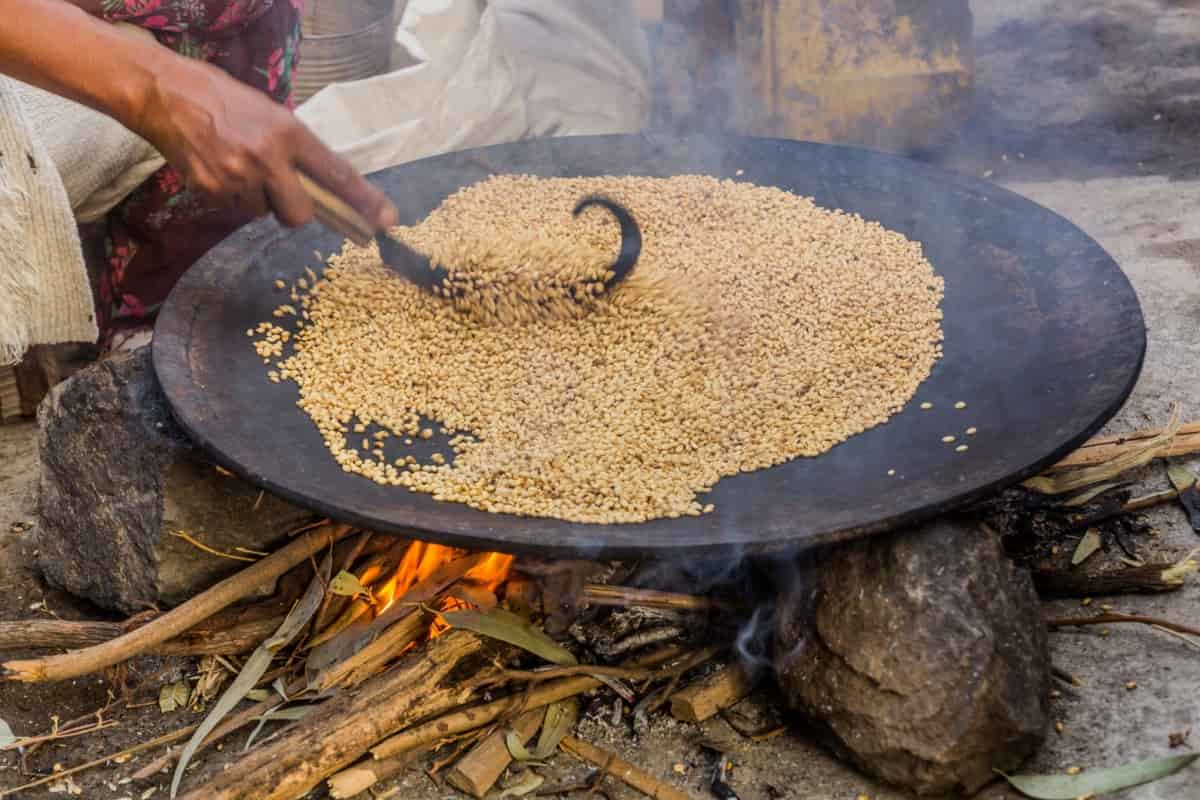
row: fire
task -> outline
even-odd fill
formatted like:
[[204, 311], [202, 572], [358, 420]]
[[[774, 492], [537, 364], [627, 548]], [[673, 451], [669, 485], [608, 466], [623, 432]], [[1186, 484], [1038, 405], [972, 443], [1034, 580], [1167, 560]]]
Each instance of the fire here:
[[[376, 582], [376, 587], [371, 592], [379, 615], [395, 602], [400, 602], [416, 586], [432, 577], [439, 568], [468, 555], [467, 551], [415, 540], [409, 546], [392, 576], [386, 580]], [[514, 560], [513, 556], [494, 552], [483, 556], [480, 562], [467, 571], [459, 581], [468, 597], [485, 589], [484, 594], [492, 594], [507, 580]], [[445, 612], [469, 607], [473, 604], [457, 596], [445, 596], [438, 604], [438, 610]], [[431, 624], [429, 636], [433, 638], [445, 632], [449, 626], [439, 617]]]
[[477, 583], [485, 587], [490, 591], [495, 592], [508, 578], [514, 559], [512, 555], [493, 552], [487, 555], [481, 563], [466, 573], [465, 580]]

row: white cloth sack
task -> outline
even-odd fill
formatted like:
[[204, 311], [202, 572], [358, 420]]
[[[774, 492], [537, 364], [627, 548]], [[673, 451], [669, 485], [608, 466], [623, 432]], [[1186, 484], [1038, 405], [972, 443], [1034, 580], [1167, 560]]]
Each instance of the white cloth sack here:
[[14, 82], [29, 121], [42, 140], [63, 182], [71, 208], [78, 222], [87, 223], [100, 219], [166, 163], [151, 145], [108, 116], [34, 87]]
[[397, 35], [400, 62], [406, 49], [418, 63], [375, 78], [327, 87], [305, 102], [296, 112], [322, 139], [364, 173], [439, 153], [542, 136], [636, 132], [642, 128], [650, 111], [649, 51], [631, 0], [410, 0]]
[[97, 333], [92, 297], [85, 269], [77, 227], [64, 185], [47, 148], [27, 117], [17, 83], [0, 75], [0, 366], [16, 364], [30, 345], [95, 340]]
[[[18, 363], [30, 345], [95, 341], [98, 335], [92, 295], [76, 224], [100, 219], [165, 162], [149, 144], [107, 116], [65, 99], [0, 75], [0, 367]], [[124, 26], [133, 35], [150, 35], [140, 29]]]

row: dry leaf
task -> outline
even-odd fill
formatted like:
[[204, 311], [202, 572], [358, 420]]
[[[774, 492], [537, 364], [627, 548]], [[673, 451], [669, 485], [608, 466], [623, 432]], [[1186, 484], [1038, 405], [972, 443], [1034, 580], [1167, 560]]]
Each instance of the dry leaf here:
[[187, 705], [189, 698], [189, 689], [186, 681], [180, 681], [173, 684], [165, 685], [160, 688], [158, 703], [162, 713], [169, 713]]
[[47, 789], [49, 793], [56, 794], [67, 794], [73, 796], [81, 796], [83, 792], [82, 788], [74, 782], [71, 776], [65, 776], [62, 780], [52, 783]]
[[1101, 545], [1101, 538], [1098, 532], [1094, 529], [1088, 529], [1078, 543], [1072, 556], [1071, 562], [1073, 566], [1077, 566], [1082, 563], [1100, 549]]
[[367, 593], [366, 589], [360, 581], [358, 577], [348, 571], [342, 570], [332, 580], [329, 585], [329, 591], [336, 595], [343, 596], [356, 597]]
[[1176, 491], [1182, 493], [1195, 484], [1197, 479], [1194, 473], [1182, 464], [1174, 463], [1170, 463], [1167, 468], [1168, 476], [1172, 485]]

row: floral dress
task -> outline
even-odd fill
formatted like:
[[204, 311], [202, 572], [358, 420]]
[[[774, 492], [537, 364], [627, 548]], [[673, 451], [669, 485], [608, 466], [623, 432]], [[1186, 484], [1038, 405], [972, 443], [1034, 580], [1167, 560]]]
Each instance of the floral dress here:
[[[220, 206], [188, 189], [181, 174], [172, 166], [164, 166], [108, 215], [106, 237], [107, 264], [99, 278], [98, 318], [101, 330], [101, 346], [109, 346], [116, 335], [147, 324], [180, 277], [204, 253], [250, 219], [246, 214]], [[134, 24], [150, 30], [162, 44], [181, 54], [217, 65], [242, 82], [263, 91], [278, 102], [292, 108], [292, 78], [297, 62], [303, 0], [103, 0], [104, 19]]]

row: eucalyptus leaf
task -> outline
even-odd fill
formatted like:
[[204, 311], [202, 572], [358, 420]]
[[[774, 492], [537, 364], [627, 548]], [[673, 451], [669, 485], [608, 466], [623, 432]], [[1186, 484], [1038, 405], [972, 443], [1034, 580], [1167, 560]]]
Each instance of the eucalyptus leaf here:
[[1100, 549], [1101, 545], [1101, 538], [1098, 532], [1094, 529], [1088, 529], [1078, 543], [1072, 556], [1071, 562], [1074, 567], [1082, 563]]
[[516, 731], [510, 730], [505, 733], [505, 743], [508, 750], [513, 759], [519, 762], [525, 762], [533, 760], [535, 758], [534, 754], [525, 747], [519, 735]]
[[504, 800], [515, 797], [523, 797], [532, 793], [542, 786], [545, 781], [544, 777], [529, 770], [520, 781], [506, 789], [499, 795], [498, 800]]
[[274, 634], [259, 646], [246, 661], [242, 670], [218, 700], [184, 747], [174, 773], [170, 793], [172, 800], [177, 796], [179, 785], [190, 760], [206, 737], [258, 683], [267, 671], [276, 653], [298, 635], [316, 613], [325, 597], [325, 587], [332, 569], [331, 555], [326, 555], [301, 599], [291, 610]]
[[512, 644], [555, 664], [572, 666], [578, 662], [574, 655], [552, 640], [542, 631], [515, 614], [499, 608], [484, 612], [469, 610], [446, 612], [441, 616], [449, 625]]
[[14, 743], [17, 739], [6, 720], [0, 719], [0, 749], [7, 747]]
[[367, 594], [366, 589], [362, 584], [357, 576], [347, 571], [343, 570], [338, 573], [332, 580], [329, 585], [329, 591], [334, 595], [355, 597], [360, 595]]
[[248, 751], [267, 722], [283, 720], [294, 721], [304, 718], [312, 709], [313, 705], [303, 705], [284, 708], [277, 706], [269, 710], [258, 718], [258, 723], [249, 736], [243, 748], [243, 752]]
[[1062, 503], [1063, 507], [1079, 507], [1087, 504], [1101, 495], [1115, 488], [1122, 486], [1123, 484], [1119, 482], [1112, 482], [1108, 483], [1104, 483], [1073, 496]]
[[549, 758], [557, 749], [559, 744], [565, 736], [569, 734], [577, 722], [579, 709], [577, 699], [570, 698], [552, 704], [548, 707], [534, 755], [534, 759], [541, 760]]
[[1073, 800], [1077, 798], [1111, 792], [1147, 783], [1169, 776], [1188, 766], [1200, 756], [1200, 751], [1180, 755], [1148, 759], [1122, 765], [1118, 767], [1088, 770], [1075, 775], [1004, 775], [1010, 784], [1023, 794], [1035, 800]]

